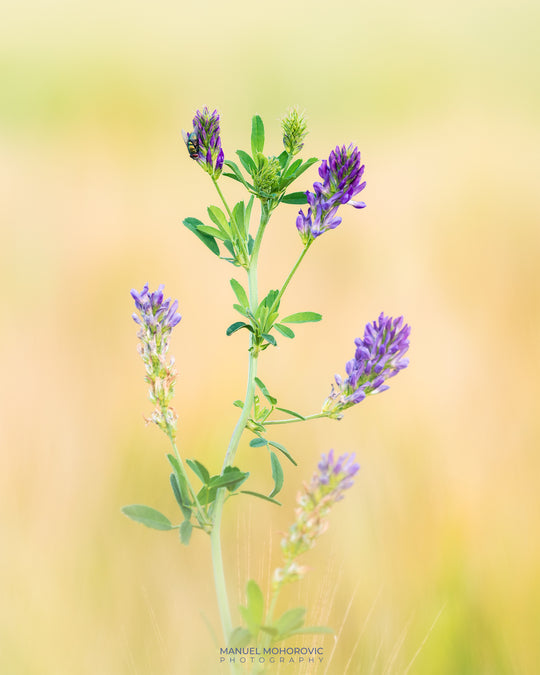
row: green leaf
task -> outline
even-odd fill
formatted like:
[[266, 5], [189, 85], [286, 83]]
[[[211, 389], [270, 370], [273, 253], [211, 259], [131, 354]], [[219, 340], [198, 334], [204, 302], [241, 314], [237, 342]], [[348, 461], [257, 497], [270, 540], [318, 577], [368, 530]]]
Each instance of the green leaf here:
[[276, 500], [263, 494], [257, 492], [246, 490], [241, 490], [240, 492], [241, 494], [245, 494], [257, 497], [270, 502], [277, 505], [281, 506], [282, 504]]
[[246, 181], [241, 172], [239, 168], [234, 162], [229, 160], [225, 160], [224, 164], [232, 170], [234, 175], [228, 174], [223, 174], [233, 178], [234, 178], [240, 182], [245, 186], [250, 189], [254, 189], [252, 185]]
[[230, 233], [229, 226], [226, 216], [220, 208], [216, 206], [209, 206], [207, 210], [209, 217], [220, 230], [225, 233], [230, 237]]
[[249, 442], [250, 447], [263, 447], [267, 445], [268, 445], [268, 441], [266, 439], [259, 437], [253, 439]]
[[265, 397], [269, 402], [271, 405], [275, 405], [277, 403], [277, 399], [270, 394], [266, 386], [260, 378], [256, 377], [255, 378], [255, 382]]
[[179, 533], [182, 544], [187, 545], [189, 544], [193, 528], [191, 522], [184, 520], [181, 524], [179, 528]]
[[306, 613], [306, 609], [301, 607], [291, 609], [284, 612], [275, 623], [275, 627], [281, 635], [287, 634], [302, 627], [304, 623]]
[[233, 403], [233, 405], [239, 408], [243, 409], [244, 405], [244, 402], [241, 400], [235, 400]]
[[233, 212], [233, 217], [237, 225], [240, 234], [242, 238], [245, 238], [244, 215], [244, 203], [245, 202], [241, 201], [234, 205]]
[[317, 322], [322, 319], [322, 315], [317, 312], [300, 312], [292, 314], [286, 317], [281, 320], [282, 323], [294, 323]]
[[282, 169], [285, 165], [287, 161], [289, 155], [288, 155], [287, 151], [284, 150], [278, 157], [278, 160]]
[[278, 332], [279, 332], [284, 336], [291, 339], [295, 337], [295, 333], [288, 327], [282, 324], [278, 323], [277, 322], [274, 326]]
[[220, 254], [219, 248], [214, 238], [198, 230], [199, 225], [200, 226], [204, 224], [201, 221], [195, 218], [190, 217], [183, 220], [183, 224], [199, 238], [214, 254], [219, 256]]
[[218, 488], [210, 488], [206, 485], [204, 485], [197, 494], [197, 499], [201, 505], [206, 505], [211, 504], [215, 500]]
[[332, 628], [324, 626], [310, 626], [308, 627], [304, 627], [297, 630], [290, 631], [287, 635], [287, 637], [295, 635], [320, 634], [331, 634], [335, 632]]
[[280, 444], [274, 441], [269, 441], [268, 444], [274, 447], [284, 454], [287, 458], [293, 465], [297, 466], [297, 463], [283, 445]]
[[276, 406], [276, 409], [280, 411], [293, 416], [301, 420], [305, 420], [306, 418], [299, 413], [291, 410], [279, 407]]
[[319, 161], [317, 157], [312, 157], [305, 161], [303, 165], [296, 171], [294, 178], [295, 180], [310, 167], [315, 163]]
[[226, 335], [229, 336], [244, 327], [253, 332], [253, 328], [249, 325], [244, 322], [235, 322], [228, 327], [226, 331]]
[[170, 477], [170, 481], [173, 492], [177, 502], [179, 505], [186, 520], [189, 520], [191, 516], [191, 508], [189, 508], [189, 501], [185, 502], [182, 497], [181, 493], [178, 479], [175, 473], [171, 473]]
[[305, 191], [301, 192], [294, 192], [287, 194], [280, 199], [281, 203], [302, 205], [308, 203]]
[[[191, 501], [188, 487], [178, 461], [176, 457], [169, 453], [167, 457], [175, 473], [178, 482], [178, 486], [180, 491], [181, 498], [186, 508], [191, 506]], [[184, 512], [184, 516], [187, 517], [185, 513]]]
[[264, 596], [258, 584], [253, 580], [249, 580], [247, 584], [247, 608], [252, 621], [258, 627], [262, 624], [264, 617]]
[[273, 345], [273, 346], [277, 346], [277, 343], [275, 339], [272, 335], [265, 333], [261, 335], [263, 336], [262, 337], [267, 340], [267, 342]]
[[124, 514], [131, 519], [153, 529], [160, 530], [169, 530], [174, 529], [169, 519], [159, 511], [145, 505], [134, 504], [136, 505], [132, 505], [126, 506], [121, 509]]
[[245, 228], [246, 234], [248, 233], [251, 215], [252, 208], [254, 201], [254, 195], [251, 195], [250, 199], [245, 209]]
[[196, 474], [203, 484], [208, 484], [210, 480], [210, 474], [206, 467], [202, 463], [197, 460], [187, 459], [186, 462], [191, 469]]
[[236, 152], [245, 170], [252, 176], [257, 172], [257, 168], [251, 156], [246, 152], [241, 150], [237, 150]]
[[245, 308], [249, 308], [249, 302], [248, 297], [246, 292], [240, 283], [235, 279], [233, 277], [230, 281], [230, 284], [240, 304]]
[[221, 475], [213, 476], [208, 483], [208, 488], [217, 488], [226, 487], [231, 491], [241, 485], [249, 476], [249, 472], [243, 472], [236, 467], [227, 466]]
[[264, 125], [262, 120], [259, 115], [255, 115], [252, 119], [251, 147], [253, 157], [255, 157], [257, 153], [262, 153], [264, 149], [265, 136]]
[[284, 185], [288, 184], [289, 180], [301, 165], [303, 160], [299, 158], [294, 161], [287, 169], [281, 177], [282, 185], [284, 181]]
[[203, 224], [198, 227], [198, 231], [210, 236], [216, 238], [220, 240], [225, 240], [230, 236], [226, 233], [225, 233], [218, 229], [211, 226], [205, 225]]
[[246, 647], [251, 642], [252, 636], [248, 630], [240, 626], [234, 629], [231, 634], [229, 639], [228, 646], [230, 648], [241, 648]]
[[279, 493], [283, 485], [284, 477], [283, 470], [280, 463], [278, 458], [272, 450], [270, 453], [272, 471], [272, 475], [274, 482], [274, 488], [268, 497], [273, 497]]

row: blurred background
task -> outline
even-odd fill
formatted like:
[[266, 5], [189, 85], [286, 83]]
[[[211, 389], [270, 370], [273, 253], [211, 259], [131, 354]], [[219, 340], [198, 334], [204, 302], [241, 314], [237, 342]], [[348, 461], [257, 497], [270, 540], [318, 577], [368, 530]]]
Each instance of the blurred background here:
[[[271, 569], [279, 564], [279, 539], [291, 521], [297, 487], [312, 474], [321, 451], [356, 452], [363, 466], [353, 489], [332, 513], [330, 529], [304, 561], [312, 569], [306, 579], [282, 595], [280, 609], [304, 603], [310, 623], [332, 625], [336, 636], [312, 637], [294, 644], [325, 647], [323, 668], [288, 667], [280, 673], [463, 675], [533, 674], [540, 671], [540, 562], [539, 269], [540, 50], [538, 46], [539, 4], [532, 1], [378, 2], [173, 2], [6, 0], [0, 10], [0, 263], [2, 383], [0, 410], [0, 673], [8, 675], [200, 675], [221, 673], [210, 629], [220, 632], [212, 584], [209, 542], [200, 535], [185, 549], [173, 533], [151, 532], [120, 514], [122, 504], [147, 503], [177, 518], [168, 482], [167, 439], [142, 421], [149, 411], [129, 288], [165, 283], [167, 294], [178, 298], [183, 319], [171, 341], [179, 372], [176, 401], [182, 455], [199, 458], [217, 473], [238, 411], [231, 402], [245, 395], [246, 335], [225, 336], [225, 328], [236, 319], [228, 280], [236, 270], [213, 256], [180, 222], [186, 216], [204, 217], [207, 204], [218, 202], [209, 179], [189, 158], [179, 133], [203, 104], [220, 109], [225, 154], [249, 147], [250, 117], [258, 112], [265, 121], [269, 154], [281, 152], [280, 116], [293, 104], [306, 111], [310, 129], [304, 156], [326, 157], [336, 143], [358, 143], [366, 166], [365, 211], [344, 208], [344, 224], [315, 243], [284, 300], [283, 311], [314, 310], [325, 315], [322, 323], [297, 327], [297, 337], [263, 353], [259, 374], [283, 406], [309, 414], [319, 410], [334, 376], [353, 355], [353, 341], [380, 312], [404, 316], [412, 326], [410, 367], [391, 382], [391, 390], [350, 410], [341, 422], [324, 420], [274, 429], [273, 437], [295, 454], [300, 466], [287, 465], [282, 509], [249, 498], [233, 500], [224, 516], [224, 546], [233, 607], [241, 601], [247, 577], [266, 584]], [[280, 285], [300, 250], [293, 206], [282, 206], [271, 221], [261, 259], [260, 290]], [[237, 464], [251, 472], [250, 488], [271, 491], [268, 455], [242, 442]], [[317, 178], [314, 166], [296, 186], [304, 190]], [[235, 184], [221, 180], [231, 200], [242, 196]]]

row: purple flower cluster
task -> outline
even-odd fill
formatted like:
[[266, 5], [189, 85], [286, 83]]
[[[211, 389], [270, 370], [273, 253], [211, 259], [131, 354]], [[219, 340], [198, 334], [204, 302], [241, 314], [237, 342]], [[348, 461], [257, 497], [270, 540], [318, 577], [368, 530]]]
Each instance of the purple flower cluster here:
[[409, 348], [410, 327], [405, 323], [402, 316], [394, 319], [381, 313], [378, 320], [366, 325], [363, 338], [355, 339], [356, 350], [354, 357], [346, 365], [347, 378], [343, 380], [339, 375], [334, 376], [338, 388], [337, 392], [332, 387], [332, 392], [323, 406], [323, 411], [330, 417], [341, 419], [342, 411], [363, 400], [367, 395], [380, 393], [389, 388], [384, 382], [408, 366], [409, 360], [403, 357]]
[[204, 169], [208, 173], [216, 179], [220, 176], [223, 168], [224, 160], [224, 153], [221, 145], [220, 130], [220, 117], [216, 109], [211, 113], [206, 105], [201, 111], [198, 109], [193, 120], [193, 130], [190, 134], [183, 133], [186, 144], [191, 158], [196, 160]]
[[137, 335], [140, 339], [139, 350], [146, 368], [146, 380], [150, 385], [149, 396], [155, 408], [149, 421], [156, 423], [164, 432], [174, 434], [176, 429], [176, 414], [170, 405], [174, 392], [176, 373], [173, 357], [167, 362], [166, 355], [169, 345], [169, 337], [172, 330], [180, 321], [181, 317], [178, 313], [178, 300], [171, 302], [170, 298], [164, 299], [163, 290], [164, 286], [160, 285], [156, 291], [149, 293], [149, 287], [146, 283], [141, 293], [132, 288], [131, 293], [139, 314], [133, 313], [132, 318], [141, 327]]
[[339, 206], [348, 203], [357, 208], [365, 208], [365, 203], [361, 201], [355, 201], [351, 199], [365, 188], [366, 183], [362, 181], [365, 166], [361, 164], [361, 154], [357, 147], [351, 144], [347, 146], [337, 147], [330, 154], [328, 160], [324, 160], [319, 168], [319, 174], [323, 182], [315, 182], [313, 186], [314, 192], [307, 191], [306, 195], [309, 206], [307, 216], [301, 209], [297, 218], [296, 226], [305, 245], [326, 231], [337, 227], [341, 222], [342, 218], [336, 215]]
[[295, 521], [282, 541], [281, 546], [284, 558], [284, 566], [275, 570], [273, 580], [275, 588], [300, 578], [305, 574], [306, 568], [296, 563], [296, 558], [312, 548], [315, 544], [317, 538], [325, 532], [328, 526], [327, 516], [332, 506], [344, 497], [344, 491], [353, 485], [353, 477], [359, 471], [359, 466], [355, 461], [355, 454], [343, 454], [336, 460], [332, 449], [327, 455], [323, 454], [318, 466], [318, 470], [313, 476], [308, 486], [304, 484], [302, 492], [297, 497], [298, 506], [295, 511]]

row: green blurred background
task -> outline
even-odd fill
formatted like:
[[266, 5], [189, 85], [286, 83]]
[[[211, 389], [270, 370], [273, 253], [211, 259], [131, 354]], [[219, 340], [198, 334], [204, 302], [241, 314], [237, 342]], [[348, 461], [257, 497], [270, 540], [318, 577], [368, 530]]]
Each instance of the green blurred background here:
[[[165, 438], [142, 422], [149, 410], [128, 289], [163, 282], [184, 316], [171, 344], [180, 372], [177, 394], [182, 452], [217, 470], [238, 411], [230, 403], [243, 395], [246, 364], [245, 335], [226, 338], [223, 329], [235, 319], [228, 280], [234, 268], [217, 260], [179, 222], [188, 215], [199, 217], [216, 198], [209, 180], [190, 160], [179, 134], [202, 104], [220, 108], [225, 153], [249, 146], [250, 117], [258, 112], [266, 122], [268, 152], [280, 152], [279, 117], [293, 104], [306, 111], [310, 126], [305, 155], [325, 156], [336, 143], [358, 142], [366, 165], [366, 211], [344, 210], [344, 224], [316, 242], [288, 293], [283, 309], [322, 311], [323, 323], [298, 327], [296, 340], [264, 353], [259, 373], [284, 406], [314, 413], [353, 351], [353, 340], [378, 313], [404, 314], [413, 328], [409, 369], [393, 381], [390, 391], [349, 411], [341, 423], [324, 420], [277, 429], [273, 436], [298, 456], [300, 467], [288, 466], [282, 509], [240, 498], [225, 513], [226, 562], [235, 606], [249, 576], [263, 583], [279, 560], [279, 534], [289, 526], [298, 485], [309, 477], [322, 450], [357, 451], [362, 465], [355, 488], [333, 512], [329, 530], [305, 560], [311, 574], [283, 597], [283, 604], [307, 603], [310, 622], [332, 625], [337, 634], [297, 644], [324, 645], [327, 661], [319, 673], [453, 675], [540, 673], [539, 308], [540, 6], [535, 1], [318, 2], [88, 2], [7, 0], [0, 10], [0, 262], [2, 385], [0, 409], [0, 673], [7, 675], [210, 675], [221, 672], [207, 624], [220, 627], [211, 583], [208, 541], [198, 536], [186, 550], [173, 535], [143, 529], [120, 515], [123, 503], [145, 502], [172, 514]], [[261, 260], [261, 289], [279, 285], [299, 252], [294, 206], [283, 206], [273, 218]], [[252, 472], [251, 488], [269, 490], [268, 457], [242, 444], [238, 464]], [[307, 188], [317, 175], [313, 167], [297, 189]], [[281, 673], [314, 673], [298, 666]]]

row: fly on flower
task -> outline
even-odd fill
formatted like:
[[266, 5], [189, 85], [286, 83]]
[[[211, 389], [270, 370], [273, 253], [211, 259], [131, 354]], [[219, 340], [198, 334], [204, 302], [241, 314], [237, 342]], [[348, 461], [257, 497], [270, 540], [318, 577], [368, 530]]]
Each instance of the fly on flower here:
[[191, 159], [199, 159], [199, 143], [197, 133], [193, 131], [189, 133], [182, 129], [182, 136], [185, 143], [187, 147], [189, 155]]

